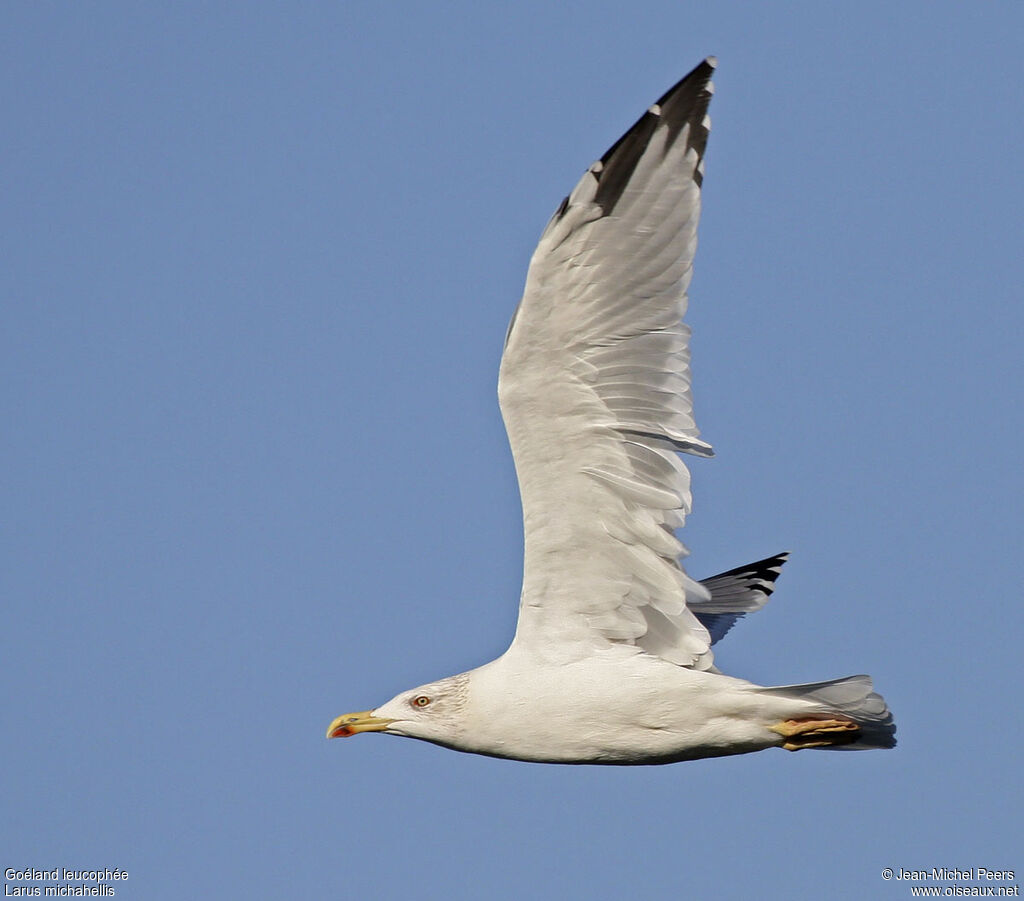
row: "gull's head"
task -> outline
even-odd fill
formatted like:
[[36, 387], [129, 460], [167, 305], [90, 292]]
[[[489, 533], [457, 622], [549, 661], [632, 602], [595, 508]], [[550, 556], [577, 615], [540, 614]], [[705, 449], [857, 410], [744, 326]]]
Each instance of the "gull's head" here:
[[362, 732], [381, 732], [415, 738], [449, 746], [457, 739], [461, 726], [468, 693], [468, 674], [461, 674], [405, 691], [373, 710], [344, 714], [334, 719], [327, 729], [327, 738], [347, 737]]

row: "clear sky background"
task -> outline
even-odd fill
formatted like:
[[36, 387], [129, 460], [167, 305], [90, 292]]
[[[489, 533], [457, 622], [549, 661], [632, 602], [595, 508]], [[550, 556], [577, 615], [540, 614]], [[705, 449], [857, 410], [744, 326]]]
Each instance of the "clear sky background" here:
[[[2, 867], [119, 867], [130, 872], [118, 898], [221, 898], [906, 898], [908, 885], [881, 880], [881, 868], [983, 867], [1021, 870], [1021, 440], [1024, 7], [1019, 2], [655, 3], [5, 3], [0, 13], [2, 384]], [[753, 755], [651, 768], [556, 767], [492, 760], [380, 735], [326, 742], [323, 730], [337, 713], [373, 707], [399, 690], [480, 664], [504, 650], [514, 630], [523, 547], [516, 484], [494, 393], [502, 339], [542, 225], [581, 173], [675, 80], [710, 52], [720, 56], [691, 314], [697, 420], [718, 457], [692, 461], [696, 506], [685, 533], [698, 578], [786, 549], [794, 554], [767, 609], [737, 626], [718, 650], [723, 669], [767, 685], [870, 672], [896, 712], [900, 745], [894, 752]]]

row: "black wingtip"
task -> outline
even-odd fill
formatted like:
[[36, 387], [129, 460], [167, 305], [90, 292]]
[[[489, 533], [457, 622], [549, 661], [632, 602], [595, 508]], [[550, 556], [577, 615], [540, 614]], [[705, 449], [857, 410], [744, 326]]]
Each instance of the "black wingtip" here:
[[687, 144], [697, 152], [698, 166], [693, 176], [699, 187], [702, 182], [701, 162], [704, 155], [709, 130], [706, 116], [713, 90], [710, 80], [718, 61], [713, 57], [708, 57], [674, 85], [619, 138], [590, 170], [598, 184], [594, 199], [607, 215], [611, 214], [627, 185], [655, 130], [661, 125], [666, 125], [669, 131], [666, 147], [670, 147], [686, 125], [689, 125]]
[[[706, 90], [717, 66], [717, 56], [708, 56], [662, 95], [658, 101], [658, 105], [664, 104], [676, 93], [686, 88], [697, 91], [702, 89]], [[713, 95], [713, 88], [706, 93]]]
[[761, 560], [720, 573], [711, 579], [732, 576], [742, 576], [752, 580], [759, 580], [768, 584], [759, 587], [769, 596], [774, 589], [774, 584], [780, 574], [782, 566], [789, 560], [790, 552], [786, 551]]

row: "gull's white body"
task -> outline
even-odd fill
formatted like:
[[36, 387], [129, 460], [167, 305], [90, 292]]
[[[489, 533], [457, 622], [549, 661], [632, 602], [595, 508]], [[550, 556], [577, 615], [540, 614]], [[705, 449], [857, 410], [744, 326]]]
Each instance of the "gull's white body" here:
[[[783, 738], [766, 725], [789, 717], [797, 707], [792, 701], [766, 695], [750, 683], [726, 676], [686, 669], [623, 646], [611, 646], [567, 663], [549, 663], [515, 647], [498, 659], [466, 674], [466, 699], [459, 718], [464, 727], [447, 746], [483, 754], [538, 762], [628, 764], [655, 763], [752, 751], [783, 744]], [[403, 716], [401, 701], [394, 712]], [[388, 717], [387, 708], [377, 712]]]
[[680, 561], [688, 552], [675, 535], [691, 509], [690, 476], [678, 453], [711, 456], [695, 425], [690, 387], [689, 328], [683, 323], [696, 243], [713, 62], [710, 58], [665, 94], [584, 176], [552, 217], [531, 260], [524, 295], [509, 328], [499, 376], [499, 398], [514, 457], [523, 506], [526, 551], [517, 635], [506, 654], [481, 668], [403, 693], [377, 709], [336, 718], [328, 736], [375, 730], [415, 737], [465, 751], [539, 762], [637, 764], [741, 753], [771, 747], [892, 747], [892, 717], [866, 675], [811, 685], [765, 688], [716, 672], [711, 647], [737, 619], [767, 601], [785, 554], [698, 583], [685, 573]]

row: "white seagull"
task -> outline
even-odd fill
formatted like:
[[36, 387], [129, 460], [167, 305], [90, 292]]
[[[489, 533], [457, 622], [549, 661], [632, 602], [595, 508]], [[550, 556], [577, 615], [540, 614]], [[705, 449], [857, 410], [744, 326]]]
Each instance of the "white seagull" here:
[[461, 751], [526, 761], [573, 764], [655, 764], [774, 748], [891, 749], [895, 744], [892, 715], [866, 675], [810, 684], [764, 687], [720, 673], [713, 665], [712, 647], [740, 617], [764, 605], [787, 556], [783, 554], [697, 582], [679, 564], [688, 552], [675, 535], [691, 508], [690, 476], [678, 453], [712, 456], [693, 419], [687, 326], [683, 322], [695, 250], [714, 58], [708, 58], [666, 93], [588, 170], [548, 222], [529, 265], [524, 294], [509, 327], [500, 368], [498, 394], [521, 490], [525, 536], [524, 575], [516, 633], [509, 649], [494, 662], [402, 692], [376, 709], [338, 716], [326, 730], [329, 738], [371, 731], [416, 738]]

